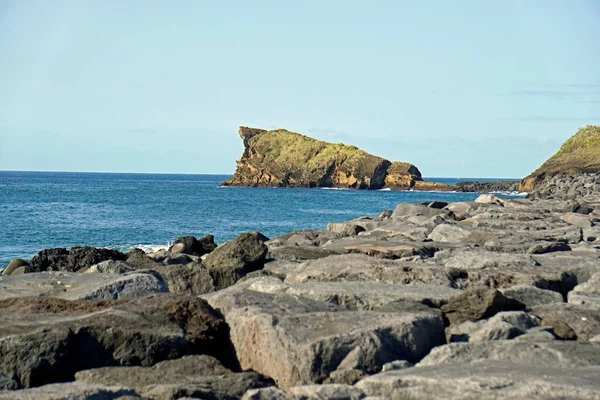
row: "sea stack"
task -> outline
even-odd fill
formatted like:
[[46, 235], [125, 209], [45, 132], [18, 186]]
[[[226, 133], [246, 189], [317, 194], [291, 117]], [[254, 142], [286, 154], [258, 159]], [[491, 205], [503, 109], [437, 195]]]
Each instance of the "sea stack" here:
[[383, 158], [372, 155], [356, 147], [340, 143], [336, 144], [325, 142], [283, 129], [269, 131], [255, 128], [240, 127], [239, 132], [244, 144], [243, 156], [237, 162], [237, 168], [233, 177], [222, 184], [226, 186], [275, 187], [327, 187], [357, 189], [380, 189], [387, 186], [396, 189], [411, 189], [417, 181], [422, 181], [421, 174], [413, 164], [397, 162], [393, 163]]

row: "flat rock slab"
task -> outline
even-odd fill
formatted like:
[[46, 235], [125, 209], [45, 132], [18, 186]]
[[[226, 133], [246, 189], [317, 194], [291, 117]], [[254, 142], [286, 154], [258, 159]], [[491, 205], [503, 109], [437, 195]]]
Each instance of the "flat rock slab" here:
[[51, 298], [15, 298], [0, 301], [0, 373], [16, 381], [22, 388], [72, 380], [78, 370], [117, 365], [132, 365], [149, 366], [161, 361], [193, 354], [211, 354], [228, 365], [235, 365], [225, 323], [204, 300], [195, 297], [162, 294], [132, 300], [94, 301], [85, 300], [73, 301]]
[[499, 289], [507, 298], [513, 299], [525, 304], [527, 308], [545, 304], [559, 303], [563, 301], [563, 296], [559, 293], [554, 291], [541, 289], [533, 286], [523, 285], [518, 285], [507, 288]]
[[341, 254], [363, 254], [375, 257], [390, 259], [395, 259], [415, 256], [432, 257], [440, 247], [431, 243], [426, 242], [404, 243], [400, 243], [392, 241], [380, 240], [348, 239], [342, 239], [329, 242], [323, 246], [324, 249]]
[[446, 365], [419, 367], [382, 373], [368, 377], [357, 383], [356, 387], [363, 390], [368, 396], [378, 396], [390, 400], [411, 399], [547, 399], [567, 398], [572, 399], [600, 399], [600, 367], [575, 368], [569, 369], [538, 367], [506, 361], [489, 360], [480, 362], [453, 364], [451, 368]]
[[214, 398], [239, 398], [249, 389], [265, 387], [275, 385], [271, 379], [251, 371], [239, 373], [234, 373], [223, 366], [219, 361], [212, 357], [205, 356], [188, 356], [180, 359], [164, 361], [151, 367], [108, 367], [77, 372], [75, 376], [76, 380], [91, 384], [110, 385], [116, 385], [133, 388], [138, 393], [144, 396], [149, 396], [153, 393], [171, 391], [178, 387], [182, 390], [189, 390], [190, 386], [203, 387], [207, 397]]
[[358, 281], [340, 282], [322, 282], [288, 283], [275, 278], [269, 280], [261, 280], [250, 285], [247, 289], [265, 293], [285, 293], [333, 303], [352, 310], [371, 310], [380, 308], [388, 304], [404, 300], [413, 301], [438, 308], [447, 303], [449, 298], [461, 291], [442, 286], [419, 284], [409, 285], [391, 284], [376, 282], [362, 282]]
[[481, 360], [501, 360], [530, 365], [557, 368], [570, 368], [596, 366], [600, 366], [600, 343], [581, 343], [573, 341], [553, 341], [541, 343], [508, 340], [503, 341], [478, 342], [470, 343], [453, 343], [435, 348], [417, 365], [422, 366], [429, 366], [445, 364], [466, 363]]
[[387, 362], [403, 358], [416, 363], [434, 347], [444, 343], [444, 328], [441, 316], [431, 313], [403, 313], [364, 311], [332, 311], [332, 305], [298, 296], [278, 293], [269, 294], [248, 290], [232, 291], [225, 293], [215, 293], [207, 296], [209, 303], [224, 315], [230, 328], [231, 339], [242, 368], [251, 369], [273, 378], [281, 388], [287, 388], [301, 384], [320, 383], [329, 377], [330, 373], [337, 370], [356, 369], [371, 373], [378, 371]]
[[555, 334], [559, 339], [572, 340], [587, 341], [595, 336], [600, 334], [600, 308], [586, 305], [559, 303], [549, 304], [534, 307], [530, 312], [541, 319], [541, 325], [553, 328]]
[[371, 281], [395, 284], [407, 284], [418, 283], [452, 287], [452, 282], [446, 271], [434, 265], [423, 262], [412, 262], [385, 260], [367, 256], [355, 254], [356, 255], [341, 255], [328, 257], [317, 260], [312, 260], [288, 268], [285, 281], [292, 283], [299, 283], [313, 281]]
[[20, 275], [0, 277], [0, 300], [17, 297], [53, 297], [68, 300], [102, 300], [129, 299], [147, 296], [151, 294], [168, 292], [167, 286], [158, 278], [152, 274], [135, 272], [122, 274], [55, 272], [42, 272]]
[[125, 398], [130, 395], [133, 399], [138, 397], [133, 389], [112, 385], [105, 386], [101, 385], [89, 384], [81, 382], [58, 383], [41, 387], [16, 391], [0, 391], [0, 400], [63, 400], [67, 399], [72, 400], [90, 400], [97, 399], [108, 400]]

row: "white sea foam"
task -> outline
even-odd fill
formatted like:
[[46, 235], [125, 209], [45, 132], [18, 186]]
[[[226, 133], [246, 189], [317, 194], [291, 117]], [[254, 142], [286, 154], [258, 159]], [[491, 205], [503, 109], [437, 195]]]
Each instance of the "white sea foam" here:
[[384, 189], [380, 189], [377, 191], [391, 191], [391, 188], [382, 188]]
[[111, 246], [109, 248], [127, 253], [135, 248], [142, 249], [145, 253], [149, 253], [154, 252], [161, 250], [167, 250], [173, 243], [168, 243], [166, 244], [140, 244], [134, 245], [128, 244]]

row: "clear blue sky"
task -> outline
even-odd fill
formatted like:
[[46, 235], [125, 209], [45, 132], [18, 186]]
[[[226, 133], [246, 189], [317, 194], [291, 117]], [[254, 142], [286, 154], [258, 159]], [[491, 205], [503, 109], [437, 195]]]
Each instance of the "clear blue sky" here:
[[398, 1], [243, 1], [1, 0], [0, 5], [0, 170], [106, 171], [115, 172], [232, 173], [243, 148], [237, 133], [238, 125], [268, 128], [285, 128], [324, 140], [353, 144], [384, 158], [413, 162], [427, 176], [462, 177], [521, 177], [532, 171], [581, 126], [600, 123], [600, 0]]

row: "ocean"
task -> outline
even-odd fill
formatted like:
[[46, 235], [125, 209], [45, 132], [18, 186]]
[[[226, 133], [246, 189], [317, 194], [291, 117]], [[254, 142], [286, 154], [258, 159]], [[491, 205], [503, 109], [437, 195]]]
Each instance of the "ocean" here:
[[[30, 258], [42, 249], [83, 245], [114, 248], [125, 251], [137, 246], [147, 251], [166, 247], [180, 236], [191, 235], [198, 237], [213, 233], [218, 244], [230, 240], [243, 232], [259, 231], [269, 237], [275, 237], [295, 230], [325, 229], [328, 222], [340, 222], [366, 215], [375, 215], [384, 210], [391, 209], [401, 202], [415, 203], [425, 201], [471, 201], [478, 197], [476, 193], [409, 192], [310, 189], [282, 189], [219, 187], [230, 175], [119, 174], [105, 173], [4, 172], [0, 172], [0, 270], [15, 258]], [[452, 184], [461, 181], [492, 179], [429, 178], [435, 181]]]

